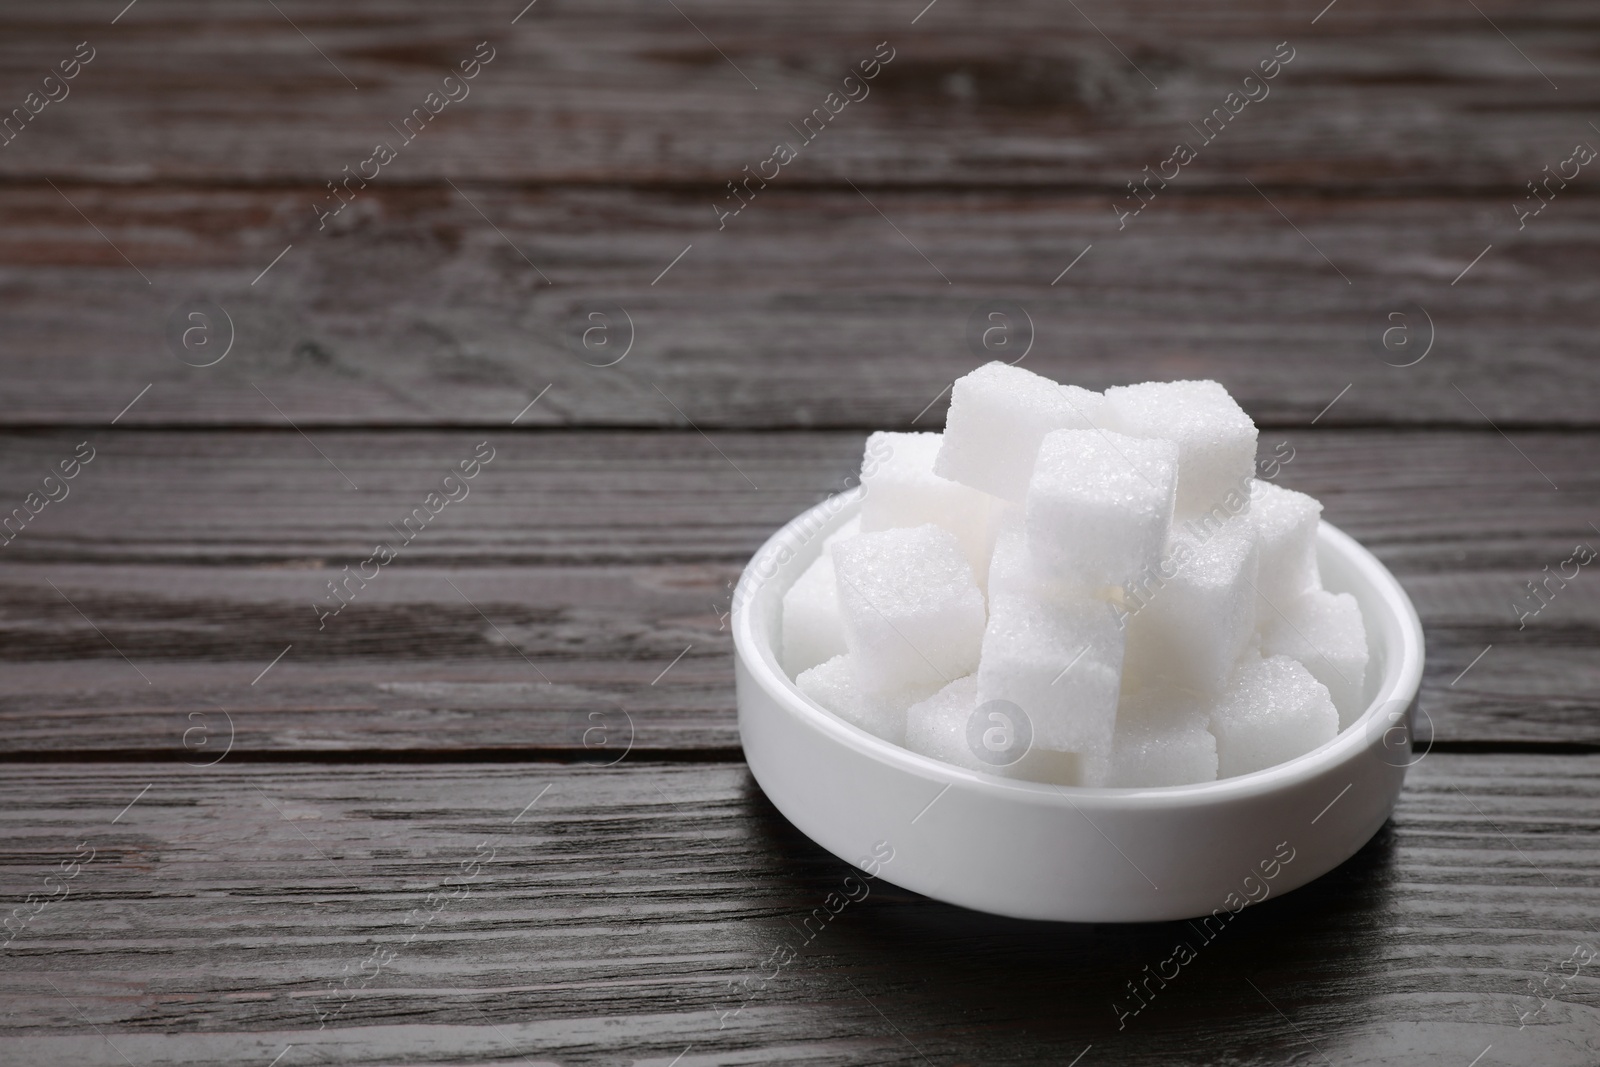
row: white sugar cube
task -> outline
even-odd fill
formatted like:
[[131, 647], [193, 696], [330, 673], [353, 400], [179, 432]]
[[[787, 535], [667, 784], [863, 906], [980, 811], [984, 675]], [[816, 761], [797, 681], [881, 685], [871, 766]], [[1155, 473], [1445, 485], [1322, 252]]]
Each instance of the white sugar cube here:
[[[1008, 504], [1000, 512], [994, 549], [991, 558], [987, 595], [990, 601], [1014, 593], [1051, 603], [1061, 603], [1085, 597], [1089, 592], [1079, 581], [1063, 579], [1037, 562], [1029, 546], [1024, 507]], [[1113, 587], [1093, 589], [1097, 599], [1108, 600], [1118, 595]]]
[[1262, 654], [1290, 656], [1304, 665], [1328, 690], [1339, 713], [1340, 729], [1347, 727], [1365, 711], [1364, 686], [1369, 654], [1361, 611], [1353, 595], [1314, 590], [1285, 605], [1283, 612], [1261, 620]]
[[1263, 621], [1278, 617], [1280, 611], [1304, 593], [1321, 588], [1316, 552], [1316, 541], [1322, 506], [1315, 498], [1260, 480], [1252, 482], [1250, 517], [1256, 528], [1261, 553], [1257, 586], [1259, 595], [1258, 614]]
[[907, 708], [931, 694], [929, 686], [912, 686], [886, 691], [871, 692], [862, 683], [856, 657], [845, 653], [800, 673], [796, 680], [797, 688], [816, 703], [847, 722], [894, 744], [904, 744]]
[[1048, 602], [1030, 594], [1010, 592], [993, 597], [978, 670], [979, 701], [1006, 700], [1018, 706], [1029, 717], [1036, 749], [1061, 752], [1101, 751], [1110, 745], [1120, 688], [1124, 638], [1109, 604], [1085, 596], [1061, 602]]
[[1010, 593], [1039, 593], [1039, 572], [1028, 552], [1022, 507], [1008, 504], [997, 519], [997, 532], [989, 570], [988, 597], [990, 601]]
[[1118, 708], [1116, 728], [1109, 756], [1085, 760], [1084, 785], [1119, 787], [1152, 787], [1191, 784], [1216, 780], [1218, 771], [1217, 742], [1208, 729], [1210, 703], [1199, 695], [1180, 689], [1148, 686], [1136, 693], [1124, 694]]
[[928, 699], [913, 705], [906, 713], [905, 747], [914, 752], [969, 770], [1010, 778], [1064, 785], [1079, 785], [1078, 758], [1074, 753], [1049, 752], [1030, 745], [1013, 763], [997, 764], [978, 757], [973, 746], [971, 720], [982, 706], [977, 699], [977, 687], [975, 675], [954, 681]]
[[790, 677], [844, 653], [846, 649], [833, 560], [825, 545], [823, 551], [784, 594], [782, 601], [782, 644], [784, 669]]
[[953, 386], [942, 446], [933, 470], [939, 475], [1012, 502], [1023, 501], [1040, 444], [1047, 433], [1062, 429], [1088, 429], [1100, 424], [1104, 406], [1104, 396], [1075, 386], [1063, 386], [1030, 371], [993, 361], [956, 380]]
[[1215, 694], [1224, 688], [1238, 658], [1256, 633], [1256, 585], [1258, 557], [1255, 530], [1248, 517], [1240, 515], [1202, 540], [1180, 536], [1170, 542], [1161, 563], [1130, 584], [1122, 605], [1127, 632], [1127, 669], [1146, 679]]
[[995, 517], [1000, 501], [988, 494], [934, 474], [934, 462], [941, 449], [942, 434], [877, 432], [868, 437], [861, 476], [860, 530], [869, 532], [934, 523], [952, 532], [960, 542], [980, 588], [984, 587], [995, 534]]
[[[1045, 708], [1045, 731], [1032, 750], [1007, 776], [1076, 785], [1080, 769], [1062, 751], [1077, 738], [1084, 751], [1103, 747], [1107, 719], [1113, 717], [1120, 681], [1116, 679], [1124, 636], [1111, 632], [1118, 616], [1110, 604], [1087, 596], [1081, 589], [1050, 580], [1031, 562], [1021, 508], [1011, 505], [1001, 525], [990, 570], [990, 621], [979, 671], [990, 693], [1012, 693], [1013, 701], [1035, 703]], [[1050, 724], [1051, 717], [1065, 719], [1065, 724]], [[1014, 635], [1019, 635], [1019, 644], [1009, 647]], [[1074, 727], [1073, 707], [1080, 722]], [[1081, 630], [1074, 635], [1075, 618]]]
[[859, 514], [844, 522], [836, 531], [824, 538], [823, 545], [824, 553], [835, 544], [853, 537], [861, 531], [861, 523]]
[[846, 642], [866, 688], [878, 692], [945, 684], [976, 669], [986, 621], [985, 602], [955, 535], [942, 528], [929, 524], [911, 528], [862, 533], [832, 547]]
[[978, 706], [976, 676], [969, 675], [951, 683], [929, 698], [911, 706], [906, 715], [905, 745], [910, 751], [971, 770], [988, 772], [996, 770], [993, 766], [978, 759], [968, 742], [967, 731], [971, 715]]
[[1060, 430], [1048, 434], [1042, 442], [1026, 497], [1026, 521], [1029, 550], [1042, 571], [1054, 579], [1090, 589], [1127, 582], [1158, 561], [1171, 523], [1179, 448], [1169, 441], [1140, 439], [1103, 431]]
[[1003, 777], [1063, 786], [1075, 786], [1086, 784], [1082, 780], [1082, 757], [1078, 753], [1047, 750], [1032, 745], [1017, 763], [994, 772]]
[[1279, 655], [1263, 658], [1253, 650], [1245, 651], [1224, 694], [1212, 705], [1209, 727], [1217, 742], [1218, 778], [1232, 777], [1271, 767], [1309, 752], [1337, 736], [1340, 718], [1326, 687], [1316, 680], [1304, 666], [1287, 656]]
[[1179, 450], [1176, 514], [1180, 518], [1204, 514], [1224, 504], [1230, 493], [1238, 504], [1229, 514], [1249, 507], [1247, 487], [1254, 473], [1257, 433], [1254, 423], [1218, 382], [1204, 381], [1149, 382], [1106, 390], [1106, 427], [1134, 437], [1167, 439], [1176, 443]]
[[[1061, 602], [1086, 595], [1086, 590], [1082, 583], [1075, 580], [1064, 580], [1042, 565], [1030, 546], [1024, 506], [1007, 504], [1003, 509], [997, 522], [996, 543], [991, 557], [989, 598], [1008, 593], [1019, 593], [1052, 602]], [[1102, 596], [1110, 590], [1096, 589]]]

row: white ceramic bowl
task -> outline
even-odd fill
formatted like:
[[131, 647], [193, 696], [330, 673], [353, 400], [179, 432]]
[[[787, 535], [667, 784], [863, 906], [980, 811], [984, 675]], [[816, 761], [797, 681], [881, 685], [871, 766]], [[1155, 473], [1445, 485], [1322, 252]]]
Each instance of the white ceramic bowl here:
[[1365, 715], [1330, 742], [1290, 762], [1256, 773], [1199, 785], [1136, 789], [1073, 788], [1003, 779], [932, 760], [870, 735], [809, 702], [783, 673], [778, 656], [782, 593], [820, 552], [822, 540], [856, 513], [860, 501], [853, 490], [813, 507], [775, 534], [752, 559], [736, 590], [732, 617], [740, 733], [749, 768], [771, 801], [795, 826], [830, 853], [900, 886], [946, 902], [1007, 916], [1066, 921], [1156, 921], [1227, 913], [1310, 882], [1350, 857], [1384, 824], [1397, 800], [1411, 755], [1410, 727], [1423, 664], [1422, 628], [1410, 600], [1388, 569], [1351, 538], [1325, 522], [1319, 532], [1319, 561], [1326, 589], [1354, 594], [1364, 615], [1371, 654]]

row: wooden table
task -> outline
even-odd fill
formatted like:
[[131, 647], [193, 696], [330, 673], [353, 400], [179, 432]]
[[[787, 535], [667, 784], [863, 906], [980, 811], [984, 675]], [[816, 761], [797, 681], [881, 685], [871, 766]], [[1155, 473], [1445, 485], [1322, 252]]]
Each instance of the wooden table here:
[[[1527, 589], [1599, 536], [1600, 363], [1593, 358], [1600, 199], [1573, 146], [1600, 145], [1600, 24], [1575, 0], [1156, 4], [1135, 0], [738, 5], [720, 0], [277, 3], [96, 0], [15, 7], [0, 17], [0, 106], [15, 108], [0, 156], [4, 361], [0, 584], [5, 735], [0, 886], [15, 915], [0, 974], [3, 1064], [838, 1064], [1373, 1063], [1589, 1065], [1600, 1059], [1598, 579], [1587, 568], [1537, 601]], [[1025, 366], [1094, 388], [1147, 378], [1216, 377], [1242, 399], [1283, 472], [1398, 573], [1424, 616], [1424, 733], [1396, 816], [1358, 856], [1313, 885], [1249, 910], [1131, 1018], [1115, 1008], [1188, 927], [1032, 925], [966, 912], [879, 884], [774, 977], [761, 964], [847, 872], [777, 815], [741, 763], [726, 620], [731, 581], [768, 532], [851, 475], [870, 429], [938, 427], [950, 380], [984, 360], [1025, 355]], [[421, 507], [394, 560], [365, 563]], [[461, 462], [492, 455], [468, 484], [444, 480]]]

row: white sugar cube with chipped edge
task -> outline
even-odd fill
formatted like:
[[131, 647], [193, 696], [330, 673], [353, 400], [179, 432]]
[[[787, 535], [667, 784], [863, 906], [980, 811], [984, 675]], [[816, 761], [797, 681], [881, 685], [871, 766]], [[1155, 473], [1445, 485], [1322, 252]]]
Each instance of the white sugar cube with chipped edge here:
[[782, 600], [782, 644], [784, 669], [791, 678], [846, 651], [837, 588], [835, 569], [831, 554], [826, 547], [784, 594]]
[[1237, 660], [1251, 641], [1257, 627], [1256, 592], [1258, 557], [1255, 529], [1247, 516], [1237, 516], [1202, 540], [1180, 535], [1170, 542], [1159, 565], [1142, 574], [1128, 585], [1119, 616], [1127, 628], [1126, 672], [1135, 672], [1144, 678], [1212, 694], [1222, 691]]
[[1030, 555], [1048, 577], [1090, 590], [1125, 583], [1158, 561], [1171, 524], [1179, 448], [1169, 441], [1140, 439], [1103, 431], [1060, 430], [1048, 434], [1041, 445], [1026, 498], [1025, 517]]
[[1262, 619], [1262, 652], [1267, 655], [1287, 655], [1302, 663], [1319, 682], [1326, 686], [1339, 713], [1341, 729], [1348, 727], [1365, 711], [1364, 690], [1369, 654], [1361, 611], [1353, 595], [1316, 590], [1303, 594], [1284, 608], [1284, 614]]
[[1280, 616], [1278, 612], [1306, 592], [1322, 588], [1316, 553], [1317, 535], [1322, 505], [1313, 497], [1256, 479], [1252, 482], [1250, 518], [1256, 528], [1260, 552], [1258, 581], [1258, 617], [1263, 621]]
[[1002, 502], [988, 494], [934, 474], [934, 463], [941, 446], [942, 434], [877, 432], [868, 437], [861, 476], [860, 530], [868, 532], [934, 523], [957, 535], [980, 588], [984, 587], [995, 534], [995, 515]]
[[1038, 448], [1047, 433], [1062, 429], [1087, 429], [1100, 425], [1105, 401], [1100, 394], [1074, 386], [1063, 386], [1033, 372], [999, 362], [991, 362], [955, 380], [941, 447], [933, 469], [937, 475], [1019, 504], [1025, 497]]
[[932, 686], [912, 686], [885, 692], [874, 692], [863, 686], [859, 675], [857, 658], [845, 653], [802, 672], [796, 679], [796, 687], [814, 702], [847, 722], [894, 744], [905, 744], [906, 710], [913, 704], [928, 697]]
[[1272, 767], [1307, 753], [1337, 736], [1340, 719], [1326, 687], [1295, 659], [1281, 655], [1262, 657], [1248, 650], [1240, 661], [1226, 691], [1212, 704], [1209, 727], [1217, 742], [1218, 778], [1226, 778]]
[[1108, 603], [1085, 596], [1063, 602], [1050, 602], [1026, 593], [1007, 592], [993, 597], [977, 675], [980, 702], [1003, 699], [1017, 705], [1030, 719], [1034, 747], [1048, 751], [1080, 753], [1105, 750], [1111, 741], [1120, 689], [1124, 636]]
[[1084, 785], [1129, 788], [1193, 784], [1216, 780], [1218, 768], [1217, 743], [1208, 728], [1210, 705], [1207, 697], [1181, 689], [1158, 686], [1123, 694], [1118, 708], [1116, 729], [1109, 755], [1102, 755], [1085, 760]]
[[985, 602], [955, 535], [940, 527], [931, 525], [863, 533], [832, 546], [846, 645], [858, 663], [858, 672], [867, 688], [880, 692], [948, 682], [972, 672], [977, 667], [986, 619]]
[[1166, 439], [1176, 443], [1179, 450], [1176, 513], [1180, 519], [1226, 507], [1230, 493], [1237, 506], [1227, 508], [1229, 514], [1249, 508], [1247, 487], [1254, 473], [1257, 438], [1256, 426], [1223, 386], [1211, 380], [1143, 383], [1106, 389], [1105, 426], [1133, 437]]
[[969, 770], [1014, 779], [1022, 779], [1060, 785], [1078, 785], [1078, 763], [1075, 754], [1053, 752], [1031, 747], [1014, 763], [999, 767], [979, 760], [973, 752], [968, 734], [971, 717], [979, 707], [976, 676], [968, 676], [951, 683], [929, 698], [911, 706], [906, 713], [905, 747], [916, 753]]

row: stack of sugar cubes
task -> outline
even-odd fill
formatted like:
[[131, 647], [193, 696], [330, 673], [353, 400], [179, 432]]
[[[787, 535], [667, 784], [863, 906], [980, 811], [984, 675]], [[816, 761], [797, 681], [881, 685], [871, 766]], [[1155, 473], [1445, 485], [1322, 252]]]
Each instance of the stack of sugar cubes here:
[[[1315, 499], [1255, 478], [1256, 426], [1222, 386], [1212, 381], [1151, 382], [1090, 392], [1003, 363], [989, 363], [955, 382], [944, 433], [875, 433], [867, 442], [859, 514], [831, 537], [782, 599], [783, 664], [804, 695], [851, 724], [912, 751], [976, 771], [1063, 785], [1145, 787], [1198, 783], [1261, 770], [1317, 749], [1363, 713], [1368, 650], [1360, 610], [1352, 596], [1322, 590], [1315, 549], [1321, 506]], [[1027, 750], [1001, 765], [974, 746], [972, 719], [995, 710], [1026, 719]]]

